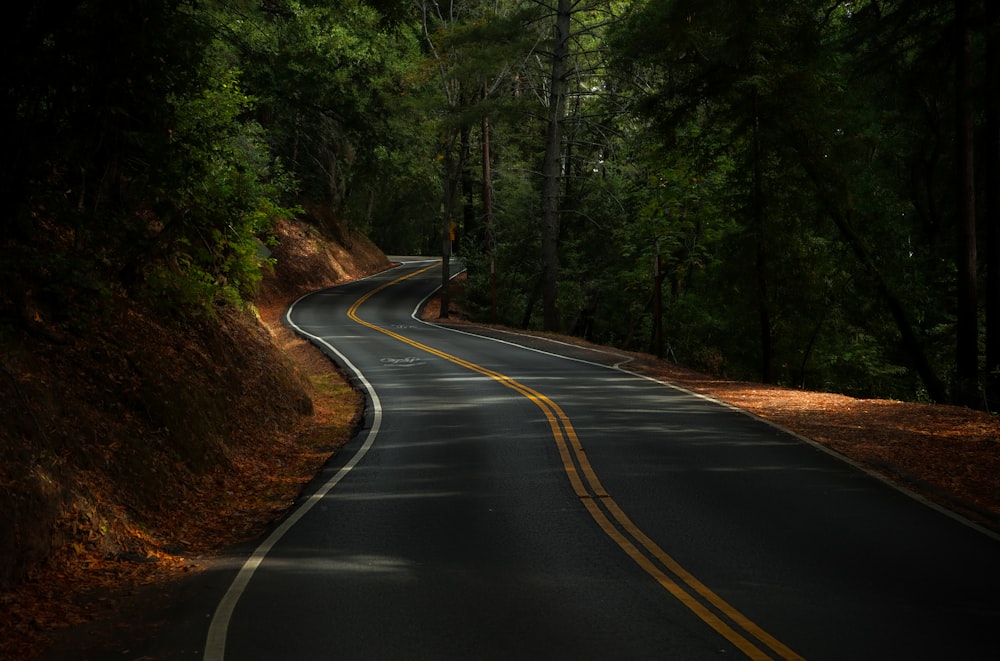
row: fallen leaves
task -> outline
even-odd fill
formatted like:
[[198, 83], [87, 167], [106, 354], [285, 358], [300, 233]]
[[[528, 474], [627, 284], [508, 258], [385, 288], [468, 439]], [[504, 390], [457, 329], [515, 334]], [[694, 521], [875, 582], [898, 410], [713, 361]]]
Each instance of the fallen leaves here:
[[776, 386], [722, 381], [686, 370], [649, 356], [636, 356], [639, 371], [738, 407], [824, 445], [883, 477], [996, 531], [1000, 531], [1000, 417], [963, 407], [885, 400], [858, 399], [834, 393], [811, 392]]
[[[38, 520], [32, 533], [62, 540], [16, 589], [0, 594], [0, 659], [33, 659], [70, 625], [115, 614], [145, 586], [162, 586], [201, 567], [201, 555], [257, 536], [289, 507], [333, 452], [353, 435], [363, 401], [323, 355], [282, 326], [280, 317], [288, 303], [306, 291], [386, 266], [385, 257], [360, 236], [353, 250], [334, 271], [311, 258], [285, 269], [280, 284], [269, 278], [271, 293], [260, 298], [262, 326], [239, 331], [246, 344], [234, 351], [223, 332], [209, 336], [207, 345], [194, 342], [195, 331], [165, 338], [147, 331], [125, 345], [118, 341], [124, 327], [147, 326], [143, 313], [131, 308], [111, 321], [121, 326], [78, 338], [72, 359], [57, 369], [25, 352], [17, 357], [16, 376], [0, 384], [17, 390], [7, 402], [26, 400], [40, 423], [25, 430], [46, 441], [58, 434], [79, 440], [72, 456], [32, 457], [16, 437], [12, 441], [20, 465], [33, 466], [30, 471], [15, 470], [10, 452], [0, 467], [0, 485], [14, 493], [29, 478], [36, 493], [81, 495], [52, 516], [52, 530]], [[146, 429], [141, 437], [129, 431], [149, 421], [151, 412], [129, 408], [149, 386], [148, 356], [160, 360], [164, 398], [195, 396], [186, 387], [193, 376], [210, 380], [234, 421], [224, 442], [183, 449], [191, 456], [181, 456], [172, 445], [189, 437], [181, 428], [204, 429], [204, 421], [170, 418], [170, 427]], [[85, 402], [102, 405], [72, 408], [74, 415], [44, 418], [37, 411], [40, 396], [48, 408], [70, 409], [43, 382], [68, 386]], [[288, 374], [274, 367], [275, 346], [298, 369], [299, 392], [309, 392], [311, 402], [281, 381]], [[274, 410], [295, 411], [300, 422], [291, 425]], [[247, 323], [223, 311], [215, 324]], [[232, 363], [241, 363], [245, 380], [233, 382]], [[158, 447], [157, 461], [145, 461], [149, 444]], [[311, 241], [319, 241], [315, 232], [299, 231]], [[183, 373], [197, 363], [199, 375]], [[158, 490], [140, 488], [157, 481]], [[297, 225], [285, 225], [290, 237]]]

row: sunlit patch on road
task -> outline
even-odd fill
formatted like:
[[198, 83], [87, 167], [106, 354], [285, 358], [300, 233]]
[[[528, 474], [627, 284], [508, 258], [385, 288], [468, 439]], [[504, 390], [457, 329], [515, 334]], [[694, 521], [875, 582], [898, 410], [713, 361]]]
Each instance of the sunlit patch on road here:
[[345, 572], [371, 574], [406, 574], [411, 573], [415, 565], [412, 561], [399, 557], [371, 554], [355, 554], [351, 555], [332, 556], [318, 555], [308, 557], [283, 558], [273, 557], [268, 561], [268, 571], [280, 571], [285, 570], [297, 573], [341, 573]]
[[387, 358], [382, 358], [380, 362], [384, 365], [395, 367], [404, 367], [402, 368], [413, 367], [425, 363], [423, 359], [416, 357], [385, 357]]

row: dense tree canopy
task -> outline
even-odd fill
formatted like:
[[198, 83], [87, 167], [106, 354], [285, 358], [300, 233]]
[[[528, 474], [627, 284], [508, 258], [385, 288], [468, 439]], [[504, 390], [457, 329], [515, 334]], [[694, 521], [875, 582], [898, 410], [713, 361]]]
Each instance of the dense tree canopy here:
[[407, 40], [390, 15], [364, 3], [271, 2], [155, 0], [126, 6], [111, 2], [38, 2], [12, 9], [4, 104], [3, 214], [0, 236], [7, 244], [5, 308], [26, 318], [68, 307], [83, 289], [97, 295], [119, 287], [167, 305], [210, 305], [218, 299], [236, 300], [252, 292], [258, 282], [271, 224], [306, 198], [342, 206], [351, 182], [350, 165], [367, 162], [371, 150], [357, 148], [386, 134], [382, 103], [401, 77]]
[[125, 3], [48, 0], [10, 8], [3, 107], [0, 330], [69, 314], [75, 305], [120, 291], [171, 307], [210, 306], [251, 296], [265, 262], [270, 226], [281, 215], [319, 206], [372, 237], [388, 252], [458, 252], [469, 269], [467, 305], [485, 320], [571, 332], [600, 342], [666, 354], [685, 364], [731, 376], [873, 396], [947, 400], [996, 409], [1000, 393], [1000, 32], [997, 4], [983, 0], [884, 1], [776, 0], [460, 0], [440, 4], [421, 0], [228, 0]]

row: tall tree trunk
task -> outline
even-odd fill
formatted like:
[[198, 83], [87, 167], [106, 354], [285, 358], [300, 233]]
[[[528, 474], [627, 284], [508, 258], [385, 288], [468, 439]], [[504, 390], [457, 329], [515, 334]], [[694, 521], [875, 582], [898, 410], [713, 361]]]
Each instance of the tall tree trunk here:
[[[491, 296], [491, 323], [497, 323], [498, 312], [497, 307], [497, 288], [495, 230], [493, 223], [494, 214], [490, 143], [490, 128], [488, 115], [482, 118], [481, 135], [482, 173], [483, 190], [482, 192], [484, 233], [482, 238], [484, 246], [489, 254], [490, 282]], [[485, 97], [485, 83], [484, 85], [484, 99]]]
[[453, 211], [458, 175], [456, 171], [454, 149], [454, 136], [448, 136], [445, 140], [443, 147], [442, 224], [442, 267], [440, 297], [441, 305], [438, 318], [447, 319], [450, 303], [449, 291], [450, 277], [450, 263], [452, 239], [452, 233]]
[[[993, 412], [1000, 410], [1000, 85], [988, 84], [986, 88], [986, 136], [982, 143], [985, 149], [985, 205], [987, 282], [986, 287], [986, 368], [985, 379], [987, 406]], [[1000, 81], [1000, 3], [994, 2], [989, 3], [986, 31], [986, 81]]]
[[660, 254], [659, 241], [657, 241], [656, 252], [654, 257], [653, 270], [653, 328], [651, 342], [651, 352], [659, 358], [662, 358], [664, 353], [663, 310], [662, 292], [663, 284], [666, 275], [663, 261]]
[[956, 146], [958, 214], [957, 223], [957, 242], [958, 252], [956, 256], [957, 287], [956, 378], [954, 397], [958, 403], [974, 406], [979, 403], [978, 368], [978, 330], [976, 215], [974, 178], [974, 129], [971, 100], [972, 86], [972, 33], [969, 20], [969, 0], [955, 0], [956, 42]]
[[751, 93], [752, 105], [752, 165], [753, 179], [752, 210], [756, 249], [755, 262], [755, 273], [757, 286], [758, 304], [759, 331], [761, 354], [761, 372], [760, 377], [763, 383], [773, 383], [773, 342], [768, 294], [766, 238], [765, 233], [765, 214], [763, 190], [763, 153], [761, 141], [757, 89]]
[[461, 236], [467, 236], [478, 237], [481, 233], [478, 227], [478, 221], [474, 203], [474, 190], [472, 172], [468, 166], [471, 150], [472, 128], [471, 124], [462, 125], [460, 133], [461, 138], [460, 145], [460, 162], [464, 165], [458, 174], [461, 182], [462, 198], [462, 217]]
[[493, 247], [491, 242], [493, 233], [494, 205], [492, 178], [492, 171], [489, 117], [483, 116], [481, 124], [482, 181], [483, 185], [482, 195], [484, 234], [485, 246], [492, 252]]
[[545, 149], [542, 167], [542, 249], [541, 253], [542, 281], [543, 325], [546, 330], [555, 331], [561, 329], [557, 301], [559, 263], [558, 258], [558, 245], [560, 218], [560, 193], [563, 168], [562, 149], [564, 121], [566, 109], [566, 95], [572, 4], [571, 0], [558, 0], [555, 24]]

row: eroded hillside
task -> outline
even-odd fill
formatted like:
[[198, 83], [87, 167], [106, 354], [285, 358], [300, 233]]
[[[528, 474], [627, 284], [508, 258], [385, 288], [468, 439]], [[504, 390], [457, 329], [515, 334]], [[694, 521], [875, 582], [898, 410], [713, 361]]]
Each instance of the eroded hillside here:
[[321, 233], [314, 224], [285, 221], [277, 227], [276, 268], [264, 281], [258, 299], [246, 310], [224, 305], [211, 314], [164, 315], [123, 296], [112, 296], [90, 316], [68, 316], [41, 309], [23, 330], [4, 329], [0, 364], [0, 592], [0, 658], [23, 658], [41, 647], [54, 629], [95, 615], [92, 590], [153, 581], [159, 574], [189, 567], [194, 556], [254, 536], [285, 509], [330, 454], [349, 437], [362, 401], [326, 363], [309, 370], [310, 349], [280, 325], [279, 316], [290, 300], [304, 292], [382, 269], [388, 261], [371, 243], [326, 219], [325, 226], [337, 231]]

